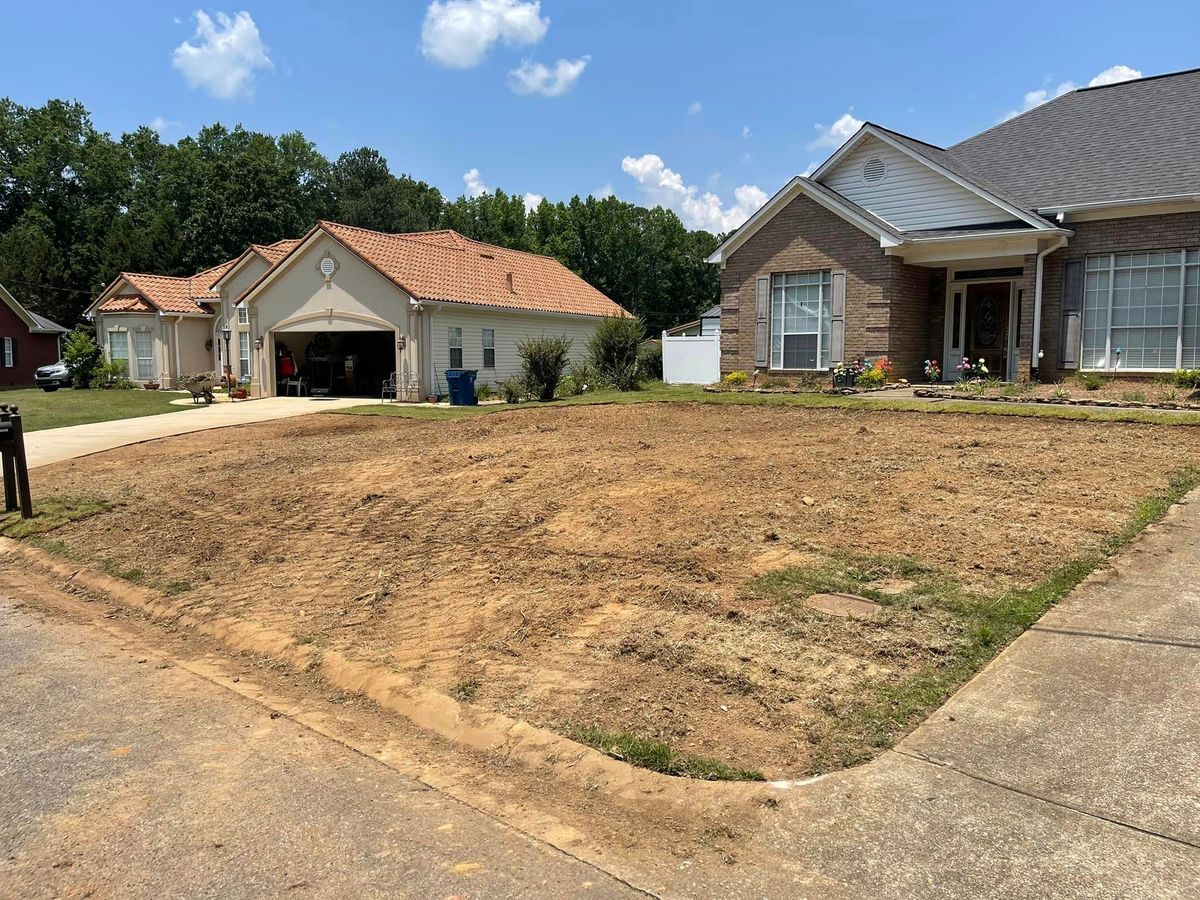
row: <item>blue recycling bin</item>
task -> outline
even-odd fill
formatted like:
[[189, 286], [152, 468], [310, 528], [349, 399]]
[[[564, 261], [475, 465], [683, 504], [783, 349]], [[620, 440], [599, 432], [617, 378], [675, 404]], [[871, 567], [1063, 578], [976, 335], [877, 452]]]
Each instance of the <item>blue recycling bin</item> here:
[[447, 383], [451, 406], [470, 406], [477, 405], [477, 400], [475, 396], [475, 381], [477, 374], [477, 370], [471, 370], [451, 369], [444, 372]]

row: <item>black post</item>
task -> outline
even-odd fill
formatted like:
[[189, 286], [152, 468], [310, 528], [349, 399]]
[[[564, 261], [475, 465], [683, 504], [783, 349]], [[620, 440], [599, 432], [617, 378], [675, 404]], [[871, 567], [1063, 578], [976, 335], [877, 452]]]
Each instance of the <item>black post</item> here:
[[5, 513], [17, 510], [16, 472], [15, 457], [11, 440], [11, 431], [10, 416], [7, 405], [0, 405], [0, 476], [3, 480], [4, 491]]
[[10, 419], [11, 435], [14, 446], [14, 466], [16, 473], [15, 479], [19, 497], [22, 519], [29, 519], [33, 517], [33, 509], [25, 448], [24, 444], [22, 419], [17, 408], [14, 405]]
[[22, 422], [18, 407], [0, 404], [0, 472], [3, 476], [6, 512], [14, 511], [19, 507], [23, 519], [33, 518], [32, 501], [24, 443]]

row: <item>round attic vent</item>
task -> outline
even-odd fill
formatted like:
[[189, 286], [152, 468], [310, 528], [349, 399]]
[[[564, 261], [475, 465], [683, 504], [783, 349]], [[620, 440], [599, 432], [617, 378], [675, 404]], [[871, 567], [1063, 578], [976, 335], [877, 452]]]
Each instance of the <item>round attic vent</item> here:
[[863, 163], [861, 170], [861, 178], [864, 184], [873, 185], [881, 183], [886, 177], [887, 173], [887, 165], [883, 159], [876, 157], [872, 157]]
[[319, 271], [328, 279], [333, 275], [336, 269], [336, 261], [327, 255], [319, 261]]

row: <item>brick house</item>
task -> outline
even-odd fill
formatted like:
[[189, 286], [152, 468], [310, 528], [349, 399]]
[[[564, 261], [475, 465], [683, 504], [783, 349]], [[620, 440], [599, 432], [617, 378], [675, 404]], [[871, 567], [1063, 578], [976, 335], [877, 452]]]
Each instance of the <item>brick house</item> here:
[[35, 372], [39, 367], [56, 363], [60, 357], [60, 337], [69, 330], [25, 308], [0, 284], [0, 389], [31, 387], [35, 385]]
[[943, 378], [953, 379], [962, 356], [985, 359], [992, 374], [1009, 379], [1057, 380], [1077, 370], [1146, 374], [1200, 366], [1200, 107], [1200, 69], [1073, 91], [944, 150], [869, 122], [808, 177], [796, 176], [719, 246], [709, 260], [721, 268], [721, 372], [755, 370], [784, 374], [825, 370], [857, 356], [890, 356], [900, 377], [921, 379], [926, 359], [942, 360]]

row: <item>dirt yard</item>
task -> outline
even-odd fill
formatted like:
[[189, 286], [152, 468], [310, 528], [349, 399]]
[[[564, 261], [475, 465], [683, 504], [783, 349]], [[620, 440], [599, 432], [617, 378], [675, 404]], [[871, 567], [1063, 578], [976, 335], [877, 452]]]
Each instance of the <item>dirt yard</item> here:
[[[40, 493], [101, 496], [119, 503], [111, 512], [65, 526], [50, 535], [59, 551], [165, 588], [197, 617], [232, 614], [409, 674], [421, 684], [564, 733], [583, 727], [629, 732], [776, 777], [803, 775], [818, 766], [843, 714], [864, 696], [939, 667], [968, 637], [963, 601], [1030, 584], [1126, 525], [1139, 501], [1197, 458], [1200, 431], [1178, 428], [965, 415], [645, 404], [507, 412], [446, 422], [333, 415], [196, 434], [115, 451], [38, 473]], [[827, 576], [834, 587], [854, 580], [883, 606], [874, 619], [842, 618], [815, 611], [802, 602]]]

